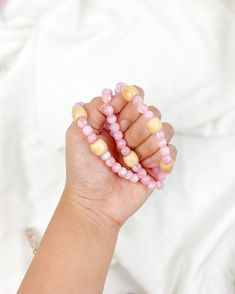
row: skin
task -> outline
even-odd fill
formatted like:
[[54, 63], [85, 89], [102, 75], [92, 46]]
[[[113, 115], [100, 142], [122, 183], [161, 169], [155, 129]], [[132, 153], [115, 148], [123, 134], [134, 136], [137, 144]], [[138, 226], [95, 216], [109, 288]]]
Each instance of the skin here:
[[[102, 293], [107, 273], [121, 226], [126, 220], [140, 208], [150, 195], [150, 191], [140, 183], [134, 184], [119, 177], [110, 171], [100, 159], [92, 154], [86, 139], [74, 121], [68, 129], [66, 135], [66, 181], [63, 194], [41, 242], [38, 250], [24, 278], [18, 291], [19, 294], [32, 293], [36, 294], [53, 293], [63, 294], [88, 293], [94, 294]], [[160, 153], [155, 143], [155, 137], [147, 132], [145, 127], [146, 121], [138, 113], [135, 106], [131, 103], [127, 103], [120, 95], [115, 95], [111, 103], [123, 128], [125, 140], [137, 153], [142, 163], [147, 168], [159, 166]], [[112, 138], [102, 128], [105, 118], [100, 97], [96, 97], [89, 103], [85, 105], [88, 115], [88, 121], [98, 135], [106, 141], [112, 154], [121, 162], [121, 158], [116, 149]], [[174, 130], [170, 124], [164, 122], [163, 127], [168, 144], [173, 136]], [[175, 160], [177, 150], [173, 145], [169, 144], [171, 155]], [[151, 105], [150, 109], [160, 118], [160, 111]], [[143, 90], [139, 88], [142, 96], [144, 96]]]

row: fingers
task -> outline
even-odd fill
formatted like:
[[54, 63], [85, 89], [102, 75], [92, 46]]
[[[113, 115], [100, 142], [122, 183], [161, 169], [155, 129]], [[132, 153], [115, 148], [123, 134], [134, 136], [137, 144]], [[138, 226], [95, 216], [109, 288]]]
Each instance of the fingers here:
[[[128, 128], [124, 134], [124, 137], [127, 142], [128, 146], [133, 149], [135, 148], [145, 141], [150, 135], [149, 131], [147, 130], [146, 125], [147, 122], [143, 114], [141, 114], [135, 122]], [[160, 111], [156, 108], [152, 106], [150, 106], [149, 109], [151, 111], [155, 114], [153, 115], [156, 116], [159, 118], [161, 118], [161, 116]]]
[[[95, 132], [99, 132], [103, 126], [105, 122], [106, 117], [105, 117], [103, 109], [104, 105], [103, 101], [102, 101], [101, 97], [96, 97], [91, 100], [91, 102], [85, 104], [84, 107], [86, 110], [88, 114], [88, 123], [97, 131]], [[121, 94], [117, 94], [112, 96], [112, 100], [109, 104], [114, 108], [114, 113], [120, 113], [124, 107], [125, 108], [129, 103], [122, 96]], [[142, 95], [144, 95], [143, 90], [140, 88], [136, 86], [141, 94]]]
[[[162, 156], [160, 150], [158, 150], [150, 156], [146, 158], [142, 161], [141, 160], [141, 164], [143, 164], [143, 166], [147, 168], [151, 168], [158, 167], [160, 163], [161, 158]], [[170, 144], [168, 146], [170, 150], [170, 154], [174, 162], [177, 155], [177, 150], [175, 146]]]
[[[120, 126], [120, 130], [123, 132], [124, 132], [139, 118], [140, 114], [138, 110], [136, 104], [135, 106], [133, 102], [129, 102], [131, 103], [127, 103], [124, 108], [120, 111], [118, 119], [118, 122]], [[135, 86], [139, 91], [142, 98], [144, 97], [144, 93], [142, 89], [136, 86]]]
[[[140, 160], [142, 160], [152, 155], [157, 152], [160, 147], [159, 145], [158, 147], [158, 140], [155, 134], [152, 134], [141, 144], [137, 147], [136, 147], [134, 151], [136, 152]], [[173, 127], [168, 123], [163, 123], [163, 130], [165, 134], [165, 138], [167, 142], [168, 144], [173, 137], [174, 131]]]

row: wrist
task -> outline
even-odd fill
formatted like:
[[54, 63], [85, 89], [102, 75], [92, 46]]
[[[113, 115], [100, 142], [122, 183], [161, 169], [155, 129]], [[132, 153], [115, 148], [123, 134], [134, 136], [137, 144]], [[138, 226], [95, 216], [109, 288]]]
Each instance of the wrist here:
[[115, 238], [118, 235], [121, 225], [110, 218], [110, 217], [103, 213], [96, 201], [90, 199], [93, 199], [87, 195], [82, 194], [84, 193], [78, 192], [74, 193], [65, 189], [62, 195], [59, 205], [61, 209], [72, 217], [81, 224], [88, 228], [93, 230], [98, 233], [99, 232], [105, 234], [113, 235]]

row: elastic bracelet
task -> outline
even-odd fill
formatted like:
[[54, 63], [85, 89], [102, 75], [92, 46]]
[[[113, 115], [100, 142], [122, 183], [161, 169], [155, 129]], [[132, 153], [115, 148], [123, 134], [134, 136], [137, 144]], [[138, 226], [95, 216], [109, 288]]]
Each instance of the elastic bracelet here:
[[101, 98], [104, 104], [103, 108], [103, 112], [106, 118], [104, 129], [108, 131], [115, 141], [117, 149], [119, 150], [123, 157], [123, 161], [127, 167], [121, 165], [112, 155], [108, 149], [106, 142], [95, 134], [92, 127], [88, 124], [87, 117], [87, 113], [81, 102], [75, 105], [72, 112], [73, 120], [77, 122], [78, 127], [82, 129], [83, 134], [87, 137], [87, 139], [90, 144], [90, 148], [93, 154], [100, 157], [111, 170], [119, 176], [133, 183], [140, 182], [145, 185], [151, 190], [160, 189], [164, 188], [164, 182], [167, 173], [171, 172], [174, 162], [170, 154], [170, 150], [167, 144], [160, 119], [153, 114], [148, 108], [136, 87], [128, 85], [124, 83], [117, 83], [115, 90], [115, 94], [121, 94], [126, 101], [135, 105], [138, 111], [146, 120], [146, 127], [150, 134], [154, 134], [157, 138], [156, 143], [160, 150], [161, 158], [159, 167], [152, 168], [152, 172], [156, 176], [156, 180], [148, 174], [147, 170], [142, 166], [137, 155], [127, 144], [126, 140], [125, 140], [113, 108], [110, 104], [112, 100], [113, 94], [111, 89], [104, 89], [102, 92]]

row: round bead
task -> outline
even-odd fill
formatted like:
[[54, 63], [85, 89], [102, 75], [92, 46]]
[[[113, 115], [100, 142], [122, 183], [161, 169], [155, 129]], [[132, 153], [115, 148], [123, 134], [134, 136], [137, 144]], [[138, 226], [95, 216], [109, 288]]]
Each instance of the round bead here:
[[85, 109], [79, 104], [77, 104], [73, 107], [72, 111], [72, 115], [73, 121], [76, 121], [78, 118], [83, 117], [87, 118], [87, 113]]
[[155, 134], [155, 135], [157, 138], [158, 139], [164, 138], [165, 136], [163, 131], [160, 131]]
[[157, 188], [157, 182], [153, 181], [152, 181], [148, 184], [148, 188], [153, 191], [154, 190]]
[[162, 138], [157, 140], [157, 145], [159, 148], [163, 147], [167, 145], [167, 142], [165, 138]]
[[121, 167], [120, 163], [116, 162], [112, 167], [113, 172], [118, 173], [121, 169]]
[[163, 181], [167, 178], [166, 177], [165, 173], [161, 171], [157, 176], [157, 177], [159, 181]]
[[121, 93], [122, 89], [126, 86], [126, 84], [121, 82], [119, 82], [116, 84], [115, 93], [117, 94]]
[[161, 171], [160, 167], [154, 167], [153, 169], [152, 167], [152, 172], [156, 175], [158, 175]]
[[99, 156], [103, 155], [107, 150], [107, 145], [103, 139], [98, 139], [97, 141], [90, 145], [91, 150], [94, 155]]
[[127, 146], [126, 146], [122, 148], [121, 151], [122, 155], [127, 156], [129, 154], [130, 154], [131, 151], [129, 147]]
[[137, 163], [133, 168], [132, 166], [132, 170], [135, 172], [139, 172], [142, 168], [141, 164], [139, 163]]
[[162, 171], [169, 173], [172, 171], [174, 165], [174, 161], [172, 159], [171, 162], [167, 164], [164, 164], [161, 160], [160, 163], [160, 167]]
[[116, 162], [114, 158], [112, 156], [111, 158], [105, 161], [105, 163], [108, 167], [112, 167], [115, 163]]
[[125, 147], [126, 145], [126, 141], [123, 139], [121, 139], [116, 142], [118, 148], [121, 149]]
[[110, 89], [104, 89], [102, 92], [102, 101], [106, 104], [110, 102], [112, 98], [112, 90]]
[[145, 185], [147, 185], [151, 182], [151, 178], [147, 175], [141, 178], [141, 182]]
[[159, 180], [159, 181], [156, 182], [156, 187], [159, 191], [160, 190], [164, 188], [164, 183], [163, 182]]
[[133, 97], [132, 101], [135, 106], [138, 106], [142, 101], [143, 103], [143, 98], [141, 96], [137, 95], [138, 96]]
[[141, 178], [147, 175], [147, 174], [146, 170], [142, 168], [141, 170], [137, 172], [137, 175]]
[[133, 86], [129, 85], [127, 86], [126, 86], [122, 89], [121, 93], [122, 93], [123, 98], [129, 102], [131, 101], [133, 97], [140, 94], [137, 88]]
[[103, 158], [101, 159], [105, 161], [111, 158], [111, 153], [108, 151], [107, 151], [100, 157]]
[[135, 174], [133, 174], [130, 180], [132, 183], [137, 183], [139, 179], [139, 177]]
[[127, 174], [125, 175], [125, 179], [130, 180], [133, 174], [133, 172], [129, 170], [127, 170]]
[[110, 125], [110, 130], [113, 132], [118, 131], [120, 128], [118, 123], [115, 122]]
[[113, 114], [114, 110], [112, 106], [110, 105], [105, 105], [103, 109], [105, 115], [107, 116]]
[[84, 126], [82, 130], [84, 135], [87, 136], [91, 135], [93, 132], [93, 130], [91, 126], [90, 125], [86, 125], [85, 128]]
[[137, 108], [137, 109], [139, 112], [145, 114], [143, 113], [147, 113], [148, 109], [148, 106], [142, 102], [141, 103], [140, 102]]
[[90, 144], [94, 143], [97, 139], [97, 138], [96, 134], [93, 133], [91, 134], [87, 137], [88, 141]]
[[82, 128], [86, 126], [88, 123], [86, 118], [84, 117], [80, 117], [77, 121], [77, 123], [78, 127]]
[[114, 124], [112, 123], [116, 122], [117, 118], [116, 115], [112, 114], [107, 116], [107, 122], [110, 124]]
[[162, 128], [162, 124], [159, 118], [157, 117], [155, 117], [153, 118], [146, 123], [146, 126], [149, 132], [151, 133], [155, 133], [161, 130]]
[[120, 177], [125, 177], [127, 173], [127, 169], [125, 167], [121, 167], [120, 171], [118, 173]]
[[113, 135], [114, 139], [117, 140], [121, 140], [123, 137], [123, 133], [120, 131], [116, 131], [118, 132], [114, 132]]
[[144, 116], [147, 121], [151, 120], [154, 116], [154, 113], [152, 111], [148, 111], [144, 113]]
[[160, 153], [162, 156], [166, 156], [170, 154], [170, 150], [168, 146], [164, 146], [166, 147], [161, 147], [160, 149]]
[[169, 164], [172, 160], [171, 156], [169, 155], [164, 156], [162, 158], [162, 162], [165, 164]]
[[137, 154], [133, 151], [131, 151], [128, 155], [123, 157], [123, 159], [125, 163], [128, 167], [132, 167], [131, 168], [135, 166], [139, 161]]

